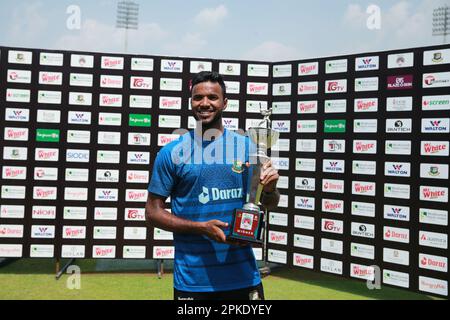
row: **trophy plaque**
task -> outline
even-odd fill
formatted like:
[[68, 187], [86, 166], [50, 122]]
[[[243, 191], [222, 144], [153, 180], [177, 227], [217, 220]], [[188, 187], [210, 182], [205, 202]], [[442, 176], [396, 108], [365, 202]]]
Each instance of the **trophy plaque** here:
[[259, 204], [261, 196], [263, 190], [263, 186], [260, 182], [260, 176], [263, 165], [270, 160], [267, 154], [267, 150], [271, 148], [278, 140], [280, 133], [271, 129], [271, 124], [270, 117], [272, 113], [272, 109], [268, 110], [260, 110], [264, 117], [263, 121], [256, 127], [249, 128], [247, 133], [252, 142], [256, 145], [257, 149], [256, 153], [250, 155], [250, 161], [246, 169], [250, 174], [244, 183], [248, 185], [246, 197], [246, 202], [242, 209], [236, 209], [233, 216], [230, 233], [227, 239], [233, 241], [255, 244], [259, 245], [263, 244], [266, 214], [260, 209]]

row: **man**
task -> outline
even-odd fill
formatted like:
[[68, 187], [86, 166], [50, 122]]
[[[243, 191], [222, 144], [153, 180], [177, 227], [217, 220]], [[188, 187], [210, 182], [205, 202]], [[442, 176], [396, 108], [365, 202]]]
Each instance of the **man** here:
[[[201, 72], [195, 76], [192, 82], [192, 108], [194, 117], [197, 121], [197, 129], [188, 133], [161, 149], [155, 160], [146, 208], [147, 221], [154, 226], [174, 233], [175, 254], [174, 271], [174, 299], [179, 300], [191, 299], [198, 300], [231, 299], [251, 300], [264, 299], [264, 293], [258, 269], [252, 249], [249, 245], [228, 242], [226, 238], [234, 209], [243, 207], [247, 184], [244, 180], [249, 170], [245, 165], [249, 160], [249, 138], [224, 129], [222, 122], [222, 112], [227, 108], [226, 89], [222, 78], [217, 72]], [[268, 161], [261, 172], [261, 182], [264, 186], [261, 202], [268, 209], [275, 208], [280, 197], [275, 185], [279, 178], [278, 172]], [[171, 214], [165, 209], [165, 201], [170, 196], [172, 205]]]

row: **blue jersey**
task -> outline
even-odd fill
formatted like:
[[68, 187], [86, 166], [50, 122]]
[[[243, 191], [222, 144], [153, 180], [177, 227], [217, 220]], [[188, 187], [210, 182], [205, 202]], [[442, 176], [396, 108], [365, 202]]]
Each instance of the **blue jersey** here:
[[[234, 209], [243, 207], [249, 174], [245, 164], [249, 159], [249, 148], [253, 147], [248, 138], [225, 129], [224, 134], [214, 141], [203, 141], [192, 131], [161, 149], [156, 158], [148, 191], [153, 194], [171, 198], [172, 213], [178, 217], [194, 221], [220, 220], [231, 225]], [[205, 236], [190, 234], [174, 234], [175, 255], [174, 270], [174, 287], [180, 291], [198, 292], [229, 291], [258, 285], [261, 281], [253, 251], [250, 246], [233, 246], [216, 242]], [[229, 230], [224, 230], [225, 234], [229, 235]]]

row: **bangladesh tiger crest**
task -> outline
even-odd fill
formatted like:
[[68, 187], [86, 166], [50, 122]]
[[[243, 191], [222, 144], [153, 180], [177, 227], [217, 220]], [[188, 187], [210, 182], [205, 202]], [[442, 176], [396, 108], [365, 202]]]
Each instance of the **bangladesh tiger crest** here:
[[236, 173], [241, 174], [244, 170], [244, 166], [242, 161], [237, 160], [235, 161], [234, 162], [232, 167], [232, 171]]

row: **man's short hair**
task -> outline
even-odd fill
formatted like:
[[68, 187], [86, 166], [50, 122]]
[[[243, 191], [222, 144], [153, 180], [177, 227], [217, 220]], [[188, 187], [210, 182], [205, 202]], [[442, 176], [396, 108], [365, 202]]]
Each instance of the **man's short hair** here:
[[223, 98], [225, 98], [226, 94], [226, 86], [224, 81], [222, 77], [218, 72], [213, 71], [211, 72], [207, 71], [204, 71], [197, 73], [194, 77], [192, 81], [192, 88], [193, 90], [194, 86], [200, 83], [207, 82], [217, 83], [221, 86], [223, 93]]

